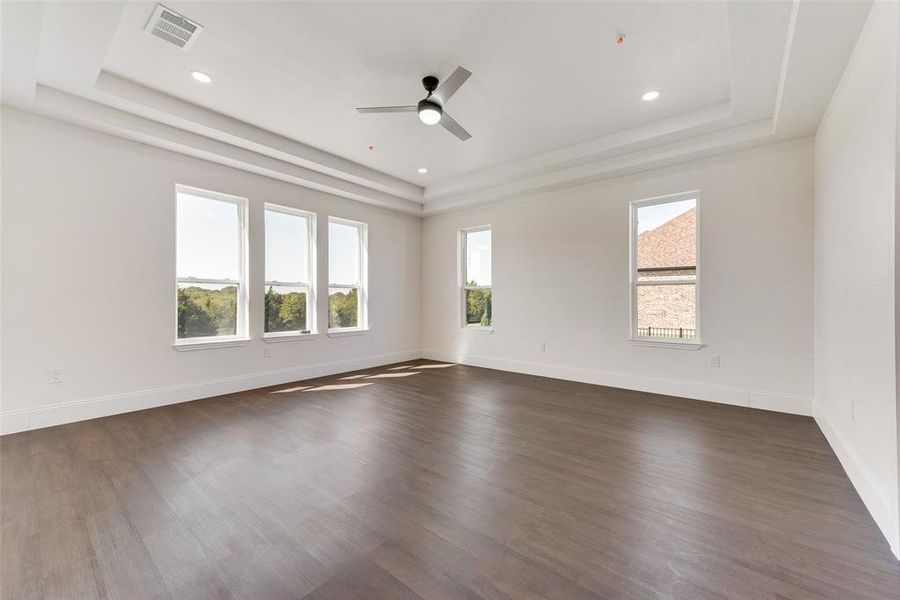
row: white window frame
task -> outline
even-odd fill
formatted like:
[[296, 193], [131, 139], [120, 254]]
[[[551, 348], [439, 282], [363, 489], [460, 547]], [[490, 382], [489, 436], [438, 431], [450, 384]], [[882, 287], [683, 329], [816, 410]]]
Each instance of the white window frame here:
[[[307, 238], [308, 282], [287, 282], [275, 280], [266, 280], [264, 286], [264, 295], [270, 286], [277, 287], [281, 286], [305, 288], [307, 301], [306, 313], [307, 317], [306, 324], [308, 329], [278, 332], [265, 332], [265, 306], [263, 310], [263, 340], [271, 340], [281, 338], [311, 337], [317, 335], [316, 302], [316, 230], [316, 214], [308, 211], [271, 203], [264, 203], [263, 222], [265, 226], [265, 212], [270, 211], [293, 216], [304, 217], [307, 221]], [[263, 268], [265, 272], [267, 256], [264, 256]], [[264, 254], [266, 247], [263, 243]], [[265, 231], [264, 236], [269, 232]], [[266, 278], [267, 273], [263, 272]]]
[[[176, 214], [177, 210], [178, 195], [187, 194], [212, 200], [235, 204], [238, 209], [239, 263], [239, 280], [187, 277], [177, 277], [177, 263], [174, 290], [174, 347], [179, 350], [242, 345], [249, 342], [248, 325], [248, 311], [249, 307], [247, 283], [248, 265], [248, 199], [228, 194], [180, 184], [176, 184]], [[235, 285], [237, 289], [237, 307], [235, 335], [178, 338], [178, 294], [179, 284], [192, 284]]]
[[[330, 263], [328, 267], [328, 276], [326, 297], [330, 297], [331, 288], [344, 289], [358, 288], [358, 314], [356, 327], [331, 327], [327, 320], [330, 319], [330, 309], [326, 316], [327, 334], [331, 336], [362, 334], [369, 330], [368, 309], [368, 224], [361, 222], [337, 217], [329, 216], [328, 221], [329, 227], [331, 223], [355, 227], [359, 236], [359, 271], [356, 285], [344, 283], [331, 283]], [[328, 243], [329, 247], [329, 259], [330, 257], [330, 246], [332, 242], [329, 229]]]
[[[458, 275], [458, 300], [459, 304], [457, 312], [460, 327], [465, 331], [477, 333], [493, 333], [493, 308], [491, 318], [491, 325], [487, 327], [468, 325], [466, 314], [466, 292], [470, 290], [491, 289], [491, 303], [493, 307], [493, 267], [492, 269], [491, 285], [481, 285], [471, 286], [467, 285], [468, 280], [467, 267], [467, 234], [483, 231], [492, 231], [492, 224], [477, 226], [460, 229], [458, 233], [458, 258], [459, 262]], [[493, 234], [490, 239], [492, 243], [491, 254], [491, 268], [493, 265]]]
[[[700, 215], [701, 195], [699, 190], [684, 192], [631, 201], [629, 215], [630, 238], [629, 267], [630, 294], [629, 313], [629, 339], [634, 345], [698, 350], [705, 345], [701, 342], [700, 261]], [[691, 340], [680, 340], [669, 338], [657, 338], [637, 335], [637, 290], [640, 285], [683, 285], [683, 282], [639, 282], [637, 266], [638, 208], [694, 199], [696, 220], [695, 251], [695, 277], [694, 281], [695, 297], [695, 337]]]

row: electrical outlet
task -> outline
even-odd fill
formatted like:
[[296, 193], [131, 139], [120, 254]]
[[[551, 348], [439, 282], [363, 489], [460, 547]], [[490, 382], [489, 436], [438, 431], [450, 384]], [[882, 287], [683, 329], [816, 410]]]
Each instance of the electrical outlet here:
[[60, 366], [56, 368], [51, 368], [48, 373], [49, 377], [49, 383], [54, 384], [58, 383], [62, 383], [63, 379], [63, 370]]
[[540, 342], [539, 347], [539, 352], [543, 353], [546, 352], [546, 347], [547, 345], [545, 340], [544, 340]]
[[270, 348], [266, 347], [263, 350], [263, 354], [264, 358], [270, 358], [272, 357], [271, 350]]
[[709, 356], [709, 363], [708, 361], [709, 367], [719, 368], [720, 364], [720, 355], [715, 354]]

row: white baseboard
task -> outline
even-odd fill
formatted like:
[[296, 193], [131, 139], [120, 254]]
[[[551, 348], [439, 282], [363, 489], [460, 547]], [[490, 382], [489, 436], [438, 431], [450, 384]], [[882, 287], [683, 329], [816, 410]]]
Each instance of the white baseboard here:
[[740, 387], [560, 366], [473, 355], [460, 356], [438, 351], [409, 351], [264, 372], [84, 399], [30, 409], [17, 410], [0, 413], [0, 435], [35, 429], [242, 391], [366, 368], [423, 357], [443, 361], [593, 384], [803, 415], [812, 415], [812, 399], [798, 395], [752, 390]]
[[806, 396], [768, 391], [755, 390], [742, 387], [613, 372], [473, 355], [462, 355], [432, 350], [424, 350], [422, 356], [430, 359], [566, 380], [707, 401], [807, 416], [812, 416], [812, 399]]
[[190, 383], [71, 401], [29, 409], [16, 410], [0, 413], [0, 435], [47, 427], [215, 396], [357, 370], [420, 358], [422, 353], [416, 349], [408, 351], [312, 365], [307, 365], [283, 369], [224, 378], [202, 382]]
[[877, 479], [866, 464], [855, 451], [852, 445], [845, 443], [816, 402], [814, 408], [814, 417], [819, 427], [825, 436], [831, 447], [875, 522], [889, 543], [893, 554], [900, 560], [900, 523], [898, 523], [895, 511], [891, 509], [890, 500], [885, 497], [877, 483]]

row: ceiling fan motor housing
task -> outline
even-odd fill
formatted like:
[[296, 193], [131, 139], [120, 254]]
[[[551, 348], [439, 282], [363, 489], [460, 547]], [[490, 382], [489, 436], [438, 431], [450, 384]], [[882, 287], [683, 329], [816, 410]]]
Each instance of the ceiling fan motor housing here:
[[437, 77], [430, 75], [424, 77], [422, 81], [423, 86], [429, 94], [429, 95], [438, 87], [439, 81]]

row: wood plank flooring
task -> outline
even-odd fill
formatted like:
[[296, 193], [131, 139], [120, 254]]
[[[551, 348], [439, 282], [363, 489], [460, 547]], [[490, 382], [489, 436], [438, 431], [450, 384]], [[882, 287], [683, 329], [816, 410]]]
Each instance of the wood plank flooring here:
[[420, 361], [0, 437], [1, 597], [6, 598], [158, 598], [351, 599], [396, 598], [813, 599], [900, 598], [900, 568], [814, 422], [807, 418], [461, 366]]

